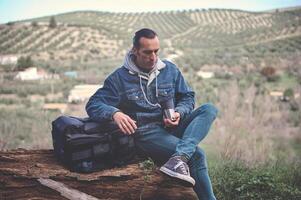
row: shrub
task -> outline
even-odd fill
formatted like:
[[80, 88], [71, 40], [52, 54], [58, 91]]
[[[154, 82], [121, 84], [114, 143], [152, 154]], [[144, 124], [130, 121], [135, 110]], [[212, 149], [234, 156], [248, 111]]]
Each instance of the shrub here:
[[34, 21], [32, 21], [31, 24], [33, 27], [37, 27], [38, 26], [38, 22]]
[[275, 75], [276, 71], [275, 68], [271, 67], [265, 67], [261, 70], [261, 74], [266, 77], [272, 76]]
[[289, 102], [290, 106], [290, 110], [293, 111], [298, 111], [299, 109], [299, 105], [295, 99], [293, 99]]
[[270, 82], [275, 82], [279, 80], [281, 78], [277, 75], [275, 75], [267, 77], [267, 81]]
[[288, 117], [288, 122], [294, 126], [295, 127], [299, 127], [301, 122], [301, 113], [299, 112], [290, 112], [289, 119]]
[[276, 71], [275, 68], [271, 67], [265, 67], [261, 70], [261, 74], [266, 77], [267, 81], [272, 82], [279, 80], [279, 76], [276, 75]]
[[7, 22], [6, 25], [11, 26], [12, 26], [16, 23], [14, 22]]
[[24, 57], [22, 56], [18, 59], [17, 64], [17, 70], [23, 70], [27, 68], [32, 67], [34, 64], [30, 56]]
[[283, 96], [289, 98], [293, 98], [294, 96], [294, 92], [292, 88], [289, 88], [285, 90], [283, 94]]
[[49, 28], [56, 28], [57, 26], [57, 24], [55, 18], [52, 16], [50, 19], [49, 24]]

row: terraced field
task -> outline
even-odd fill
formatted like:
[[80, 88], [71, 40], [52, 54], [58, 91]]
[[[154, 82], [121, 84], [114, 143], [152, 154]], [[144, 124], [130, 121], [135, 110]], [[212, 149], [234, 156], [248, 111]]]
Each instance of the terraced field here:
[[[161, 39], [163, 50], [161, 54], [165, 57], [177, 51], [186, 52], [206, 52], [206, 58], [201, 54], [201, 58], [207, 62], [214, 60], [216, 56], [222, 57], [229, 52], [239, 58], [248, 54], [249, 58], [255, 57], [258, 49], [274, 55], [278, 52], [300, 52], [301, 34], [301, 7], [291, 10], [268, 12], [250, 12], [238, 10], [220, 9], [177, 11], [137, 13], [117, 13], [84, 11], [67, 13], [55, 16], [58, 26], [52, 29], [48, 25], [51, 16], [13, 23], [13, 25], [0, 25], [0, 54], [31, 54], [35, 59], [44, 61], [51, 60], [61, 61], [76, 60], [91, 60], [107, 58], [121, 59], [130, 46], [133, 32], [143, 27], [150, 27], [157, 31]], [[33, 26], [32, 21], [38, 22], [38, 26]], [[185, 53], [176, 59], [180, 60]], [[219, 55], [215, 55], [218, 49]], [[239, 63], [239, 59], [234, 62]]]
[[10, 54], [19, 53], [23, 54], [25, 53], [34, 54], [42, 56], [44, 60], [51, 59], [59, 59], [61, 60], [70, 59], [74, 56], [88, 54], [93, 57], [120, 56], [120, 45], [123, 41], [109, 39], [107, 36], [92, 28], [88, 27], [77, 27], [59, 26], [56, 28], [49, 28], [48, 25], [40, 25], [37, 27], [33, 27], [25, 24], [20, 24], [15, 26], [3, 28], [0, 33], [1, 34], [0, 41], [1, 54]]

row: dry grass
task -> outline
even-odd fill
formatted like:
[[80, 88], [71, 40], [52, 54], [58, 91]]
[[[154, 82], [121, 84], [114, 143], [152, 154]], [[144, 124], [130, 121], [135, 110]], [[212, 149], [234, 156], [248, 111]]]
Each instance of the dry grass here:
[[278, 101], [267, 95], [258, 95], [256, 86], [252, 86], [246, 89], [240, 89], [235, 81], [233, 81], [228, 88], [219, 93], [220, 100], [217, 106], [220, 111], [220, 115], [215, 123], [214, 131], [208, 139], [207, 142], [216, 147], [218, 152], [221, 157], [227, 160], [240, 160], [250, 165], [269, 162], [278, 160], [280, 155], [286, 155], [285, 157], [289, 159], [294, 159], [296, 155], [291, 146], [289, 141], [297, 136], [298, 128], [300, 132], [300, 128], [293, 127], [288, 123], [289, 111], [284, 109]]

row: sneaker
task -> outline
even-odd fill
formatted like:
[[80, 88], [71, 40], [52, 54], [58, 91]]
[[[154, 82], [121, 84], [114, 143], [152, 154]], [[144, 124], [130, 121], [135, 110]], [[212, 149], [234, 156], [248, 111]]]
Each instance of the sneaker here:
[[175, 157], [171, 157], [160, 169], [160, 171], [172, 177], [180, 179], [190, 183], [193, 187], [195, 185], [195, 181], [190, 175], [188, 164], [183, 161], [182, 160], [180, 156], [173, 156]]

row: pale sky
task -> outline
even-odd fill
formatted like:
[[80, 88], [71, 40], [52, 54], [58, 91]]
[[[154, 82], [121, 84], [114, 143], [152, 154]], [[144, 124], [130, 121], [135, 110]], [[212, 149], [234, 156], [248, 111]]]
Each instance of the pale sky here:
[[73, 11], [86, 10], [120, 12], [135, 12], [158, 11], [192, 9], [203, 8], [225, 8], [238, 9], [252, 11], [261, 11], [279, 8], [297, 6], [301, 6], [301, 0], [223, 0], [152, 0], [0, 0], [0, 24], [8, 22], [51, 15]]

